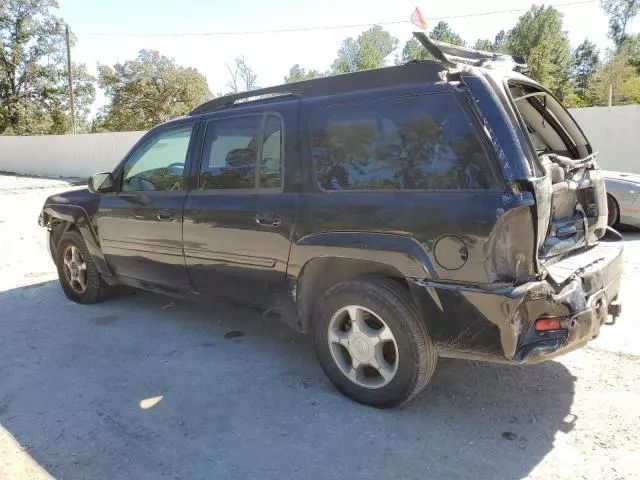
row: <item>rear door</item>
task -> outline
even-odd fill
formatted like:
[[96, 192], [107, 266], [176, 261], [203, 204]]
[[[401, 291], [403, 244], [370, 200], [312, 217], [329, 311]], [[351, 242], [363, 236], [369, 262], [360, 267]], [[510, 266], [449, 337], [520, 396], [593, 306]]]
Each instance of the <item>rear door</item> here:
[[193, 147], [196, 123], [191, 120], [177, 124], [173, 124], [152, 133], [135, 148], [117, 172], [118, 191], [102, 195], [97, 216], [97, 222], [101, 245], [106, 261], [116, 275], [182, 290], [190, 290], [191, 286], [182, 251], [182, 210], [186, 196], [185, 169]]
[[184, 242], [185, 260], [197, 291], [203, 294], [264, 308], [271, 308], [280, 305], [290, 247], [292, 232], [296, 216], [298, 195], [290, 184], [285, 184], [285, 161], [288, 170], [299, 170], [295, 144], [298, 109], [298, 101], [279, 102], [277, 112], [267, 106], [252, 108], [250, 113], [241, 114], [234, 112], [218, 115], [207, 122], [200, 165], [196, 188], [187, 195], [184, 211]]
[[557, 260], [561, 256], [575, 250], [591, 245], [604, 235], [607, 221], [606, 191], [601, 171], [587, 139], [575, 121], [558, 100], [538, 86], [520, 81], [510, 83], [510, 93], [521, 121], [528, 134], [531, 148], [548, 174], [541, 180], [534, 181], [538, 198], [548, 197], [549, 210], [537, 208], [540, 222], [539, 257], [544, 262], [552, 259]]

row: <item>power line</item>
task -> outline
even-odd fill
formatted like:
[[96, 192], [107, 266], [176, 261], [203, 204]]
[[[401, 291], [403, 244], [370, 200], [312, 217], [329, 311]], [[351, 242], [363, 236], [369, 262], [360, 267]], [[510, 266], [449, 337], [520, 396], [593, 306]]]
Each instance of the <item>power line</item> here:
[[[366, 27], [376, 25], [393, 25], [410, 23], [410, 20], [397, 20], [395, 21], [375, 22], [345, 25], [331, 25], [299, 28], [266, 30], [230, 31], [185, 33], [127, 33], [105, 32], [79, 32], [78, 35], [97, 36], [150, 37], [177, 37], [200, 36], [221, 36], [244, 35], [270, 34], [344, 29], [362, 27]], [[437, 21], [486, 16], [498, 14], [523, 12], [531, 9], [530, 8], [521, 8], [454, 15], [439, 17], [426, 17], [430, 21]], [[598, 3], [598, 0], [580, 0], [563, 3], [544, 5], [548, 7], [560, 7]]]

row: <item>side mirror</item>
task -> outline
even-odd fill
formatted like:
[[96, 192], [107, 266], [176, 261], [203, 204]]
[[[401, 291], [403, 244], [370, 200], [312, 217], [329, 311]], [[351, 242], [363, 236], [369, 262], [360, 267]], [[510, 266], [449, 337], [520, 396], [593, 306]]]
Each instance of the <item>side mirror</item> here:
[[115, 181], [111, 172], [103, 172], [95, 174], [89, 178], [88, 183], [88, 189], [93, 193], [103, 193], [108, 192], [113, 190], [115, 186]]

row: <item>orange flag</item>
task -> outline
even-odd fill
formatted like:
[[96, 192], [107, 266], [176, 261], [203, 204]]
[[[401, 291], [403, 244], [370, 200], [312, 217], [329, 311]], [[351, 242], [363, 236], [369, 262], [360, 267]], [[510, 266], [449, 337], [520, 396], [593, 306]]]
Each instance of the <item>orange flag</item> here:
[[418, 27], [423, 30], [427, 28], [427, 23], [424, 18], [419, 8], [417, 7], [416, 7], [410, 18], [411, 23], [412, 23]]

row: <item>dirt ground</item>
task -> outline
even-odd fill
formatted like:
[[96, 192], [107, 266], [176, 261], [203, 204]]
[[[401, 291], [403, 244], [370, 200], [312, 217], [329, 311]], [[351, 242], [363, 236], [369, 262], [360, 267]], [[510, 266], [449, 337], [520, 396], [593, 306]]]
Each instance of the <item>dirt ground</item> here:
[[311, 341], [280, 324], [268, 322], [250, 310], [228, 307], [214, 310], [146, 293], [127, 294], [97, 305], [83, 306], [69, 302], [63, 295], [45, 247], [45, 233], [35, 221], [46, 196], [69, 188], [63, 181], [0, 176], [0, 479], [81, 478], [277, 479], [368, 478], [409, 479], [640, 479], [640, 296], [637, 287], [640, 276], [640, 233], [626, 232], [625, 275], [622, 294], [623, 316], [586, 348], [538, 366], [514, 367], [442, 359], [428, 389], [411, 403], [397, 410], [380, 411], [350, 402], [333, 389], [316, 363]]

